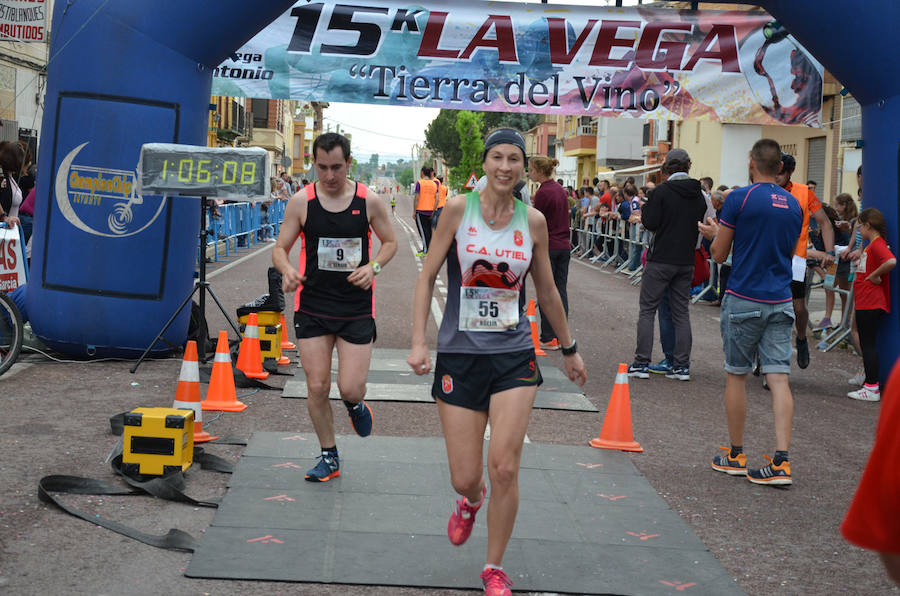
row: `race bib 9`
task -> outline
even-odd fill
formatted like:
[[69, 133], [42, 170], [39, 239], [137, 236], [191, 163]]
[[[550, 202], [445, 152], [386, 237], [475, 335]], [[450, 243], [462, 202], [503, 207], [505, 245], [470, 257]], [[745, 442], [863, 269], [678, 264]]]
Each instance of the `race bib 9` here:
[[362, 238], [320, 238], [317, 251], [318, 259], [318, 269], [326, 271], [352, 272], [359, 266], [362, 258]]
[[517, 290], [479, 287], [460, 287], [459, 331], [504, 331], [515, 329], [519, 321], [519, 294]]

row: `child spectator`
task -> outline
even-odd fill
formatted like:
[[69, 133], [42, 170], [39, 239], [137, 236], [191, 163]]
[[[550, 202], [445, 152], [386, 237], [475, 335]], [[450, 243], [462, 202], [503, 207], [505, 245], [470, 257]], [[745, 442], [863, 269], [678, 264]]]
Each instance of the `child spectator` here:
[[[831, 206], [823, 206], [834, 228], [834, 246], [848, 246], [850, 238], [851, 219], [855, 222], [858, 212], [855, 204], [849, 194], [844, 193], [834, 199]], [[813, 330], [825, 330], [835, 326], [831, 319], [835, 302], [835, 292], [826, 286], [825, 312], [823, 318]], [[850, 262], [839, 258], [835, 271], [834, 286], [849, 292], [850, 286], [849, 276], [850, 272]], [[824, 243], [819, 233], [810, 239], [817, 251], [824, 251]], [[845, 311], [847, 295], [841, 293], [841, 313]], [[846, 205], [844, 197], [850, 202], [851, 208]]]
[[858, 227], [863, 237], [869, 244], [860, 257], [854, 283], [854, 292], [857, 324], [865, 371], [865, 381], [863, 387], [846, 395], [851, 398], [864, 401], [880, 401], [879, 374], [879, 357], [877, 349], [877, 336], [881, 318], [890, 310], [890, 292], [888, 273], [896, 266], [896, 260], [886, 242], [886, 222], [881, 212], [873, 207], [862, 211], [858, 219]]

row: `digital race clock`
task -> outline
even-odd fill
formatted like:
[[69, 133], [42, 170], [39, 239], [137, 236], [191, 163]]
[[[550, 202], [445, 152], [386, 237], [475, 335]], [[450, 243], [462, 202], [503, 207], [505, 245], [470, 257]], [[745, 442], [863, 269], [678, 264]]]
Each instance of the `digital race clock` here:
[[139, 165], [141, 193], [150, 194], [175, 194], [239, 199], [251, 201], [267, 200], [270, 192], [269, 173], [269, 156], [267, 150], [257, 147], [243, 148], [227, 147], [221, 148], [176, 144], [151, 143], [142, 145]]

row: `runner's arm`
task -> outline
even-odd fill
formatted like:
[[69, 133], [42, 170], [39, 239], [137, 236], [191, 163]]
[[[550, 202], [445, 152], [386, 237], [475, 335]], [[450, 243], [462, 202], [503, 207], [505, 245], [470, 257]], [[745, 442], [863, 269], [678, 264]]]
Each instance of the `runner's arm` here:
[[418, 277], [414, 291], [412, 345], [407, 361], [415, 373], [419, 375], [427, 374], [432, 370], [426, 337], [427, 323], [435, 281], [448, 253], [465, 210], [466, 198], [463, 194], [448, 199], [431, 239], [428, 252], [421, 272]]
[[812, 214], [816, 221], [819, 227], [825, 248], [826, 255], [822, 260], [822, 266], [827, 266], [834, 262], [834, 230], [824, 210], [820, 208]]
[[[550, 264], [548, 248], [548, 234], [546, 220], [543, 214], [533, 207], [529, 207], [528, 214], [530, 232], [534, 243], [531, 269], [537, 297], [543, 315], [547, 317], [561, 345], [565, 347], [571, 346], [574, 342], [570, 332], [563, 304], [554, 280]], [[582, 387], [586, 381], [586, 369], [580, 354], [576, 353], [564, 357], [564, 363], [568, 377]]]
[[368, 192], [366, 199], [366, 209], [369, 216], [369, 224], [381, 242], [381, 246], [377, 254], [365, 265], [358, 267], [347, 278], [348, 282], [365, 290], [370, 288], [375, 275], [371, 262], [376, 262], [383, 267], [393, 258], [397, 249], [397, 240], [384, 203], [380, 196], [373, 192]]
[[297, 192], [288, 202], [285, 208], [284, 220], [280, 226], [279, 235], [273, 249], [272, 258], [273, 264], [283, 276], [283, 291], [292, 293], [306, 279], [300, 275], [298, 269], [291, 266], [289, 259], [289, 253], [301, 231], [306, 217], [307, 201], [305, 195]]

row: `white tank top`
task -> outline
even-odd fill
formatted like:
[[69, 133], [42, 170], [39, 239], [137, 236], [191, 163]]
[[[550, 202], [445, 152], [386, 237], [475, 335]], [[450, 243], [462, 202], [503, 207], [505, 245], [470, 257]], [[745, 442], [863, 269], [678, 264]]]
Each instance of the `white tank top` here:
[[492, 230], [482, 218], [479, 193], [474, 192], [467, 195], [465, 211], [447, 257], [449, 285], [445, 313], [438, 336], [438, 351], [452, 353], [509, 353], [533, 348], [528, 320], [524, 313], [525, 295], [525, 279], [531, 264], [533, 252], [533, 241], [530, 235], [526, 205], [520, 201], [514, 201], [515, 211], [508, 225], [500, 230]]

